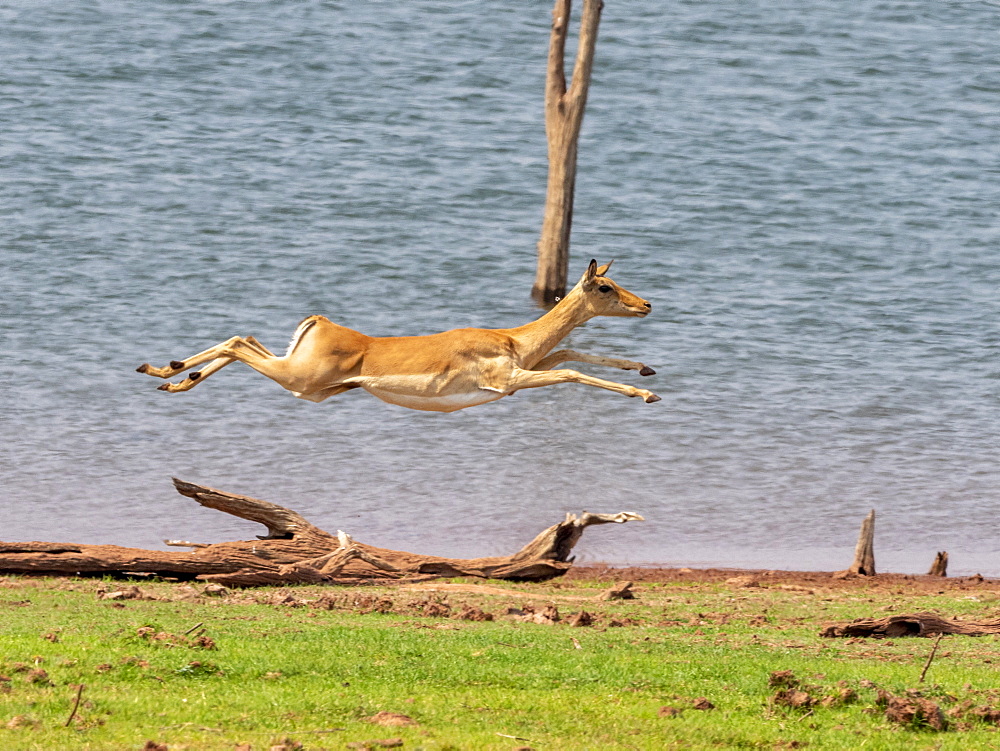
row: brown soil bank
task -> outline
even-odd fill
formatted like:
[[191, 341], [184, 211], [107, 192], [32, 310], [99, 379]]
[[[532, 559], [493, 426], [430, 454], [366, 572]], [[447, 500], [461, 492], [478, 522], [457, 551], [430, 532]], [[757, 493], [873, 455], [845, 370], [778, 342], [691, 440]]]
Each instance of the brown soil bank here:
[[990, 579], [977, 575], [966, 577], [944, 577], [887, 573], [870, 576], [846, 575], [842, 572], [803, 572], [772, 570], [661, 568], [633, 567], [619, 568], [598, 565], [588, 566], [575, 565], [562, 577], [562, 581], [581, 581], [585, 580], [614, 582], [625, 580], [641, 583], [716, 585], [732, 588], [759, 587], [836, 591], [853, 590], [890, 593], [943, 593], [959, 590], [1000, 590], [1000, 579]]

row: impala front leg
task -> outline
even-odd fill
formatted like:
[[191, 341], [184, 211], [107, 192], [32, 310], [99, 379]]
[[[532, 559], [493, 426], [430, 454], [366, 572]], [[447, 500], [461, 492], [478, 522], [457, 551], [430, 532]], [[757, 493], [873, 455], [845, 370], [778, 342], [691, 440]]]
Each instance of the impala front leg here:
[[646, 403], [653, 403], [662, 400], [659, 396], [649, 391], [583, 374], [573, 370], [565, 369], [542, 371], [527, 370], [515, 368], [510, 375], [507, 385], [511, 392], [516, 390], [541, 387], [563, 383], [578, 383], [613, 391], [631, 397], [642, 397]]
[[548, 355], [536, 364], [532, 369], [538, 371], [550, 370], [557, 365], [569, 361], [580, 362], [628, 370], [636, 370], [643, 376], [650, 376], [655, 374], [655, 370], [639, 362], [601, 356], [590, 355], [567, 349], [558, 351]]

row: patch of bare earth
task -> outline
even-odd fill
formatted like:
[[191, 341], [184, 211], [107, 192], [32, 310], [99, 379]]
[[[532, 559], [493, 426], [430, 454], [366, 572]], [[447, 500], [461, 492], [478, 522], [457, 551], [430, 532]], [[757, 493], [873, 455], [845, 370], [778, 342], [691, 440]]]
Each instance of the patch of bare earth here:
[[692, 584], [723, 585], [729, 588], [738, 589], [758, 586], [785, 589], [792, 591], [862, 591], [874, 594], [882, 593], [893, 594], [902, 590], [915, 594], [987, 589], [992, 590], [1000, 589], [1000, 580], [987, 578], [976, 575], [964, 577], [941, 577], [890, 573], [873, 576], [843, 576], [841, 572], [805, 572], [770, 570], [665, 568], [583, 566], [574, 566], [559, 580], [567, 583], [580, 582], [606, 582], [612, 585], [624, 581], [645, 584]]

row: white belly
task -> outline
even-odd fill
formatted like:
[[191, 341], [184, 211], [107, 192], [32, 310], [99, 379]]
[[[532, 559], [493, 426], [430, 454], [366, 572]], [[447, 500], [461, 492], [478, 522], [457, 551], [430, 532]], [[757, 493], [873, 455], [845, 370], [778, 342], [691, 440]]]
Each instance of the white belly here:
[[367, 391], [380, 399], [389, 403], [421, 411], [452, 412], [465, 408], [494, 401], [502, 398], [505, 394], [495, 391], [481, 389], [438, 396], [419, 396], [396, 392], [367, 386], [363, 386]]

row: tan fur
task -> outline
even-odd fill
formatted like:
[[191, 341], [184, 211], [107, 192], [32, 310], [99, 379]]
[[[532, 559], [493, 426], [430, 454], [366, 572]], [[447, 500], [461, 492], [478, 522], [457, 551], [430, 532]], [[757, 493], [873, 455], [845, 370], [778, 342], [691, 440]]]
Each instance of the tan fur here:
[[569, 382], [580, 383], [655, 402], [660, 398], [649, 391], [564, 369], [552, 370], [554, 366], [570, 360], [632, 370], [648, 375], [654, 372], [639, 362], [583, 354], [570, 350], [551, 351], [574, 328], [596, 316], [646, 316], [651, 304], [624, 289], [605, 276], [611, 263], [599, 268], [593, 260], [578, 284], [550, 311], [533, 322], [511, 329], [460, 329], [424, 336], [398, 337], [370, 337], [334, 323], [322, 316], [311, 316], [299, 324], [284, 356], [277, 356], [252, 337], [234, 337], [200, 353], [164, 367], [141, 365], [138, 371], [166, 379], [204, 363], [209, 363], [180, 382], [161, 385], [160, 390], [176, 392], [189, 390], [232, 362], [241, 361], [301, 398], [317, 402], [354, 388], [362, 388], [384, 401], [417, 410], [448, 412], [496, 400], [519, 390]]

